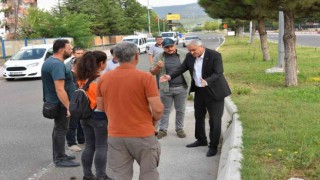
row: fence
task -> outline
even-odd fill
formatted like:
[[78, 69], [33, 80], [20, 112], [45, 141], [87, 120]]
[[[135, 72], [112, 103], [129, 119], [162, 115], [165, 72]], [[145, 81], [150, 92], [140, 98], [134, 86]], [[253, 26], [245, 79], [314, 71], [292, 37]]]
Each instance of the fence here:
[[[17, 40], [5, 40], [1, 39], [0, 47], [1, 49], [0, 54], [0, 58], [7, 59], [5, 58], [10, 57], [20, 49], [23, 47], [30, 45], [45, 44], [53, 44], [54, 41], [58, 39], [68, 39], [73, 45], [73, 38], [67, 37], [60, 37], [58, 38], [48, 38], [28, 39], [28, 38]], [[121, 40], [125, 37], [121, 35], [109, 35], [107, 36], [93, 36], [92, 38], [92, 42], [93, 46], [98, 47], [96, 46], [112, 45], [122, 41]]]

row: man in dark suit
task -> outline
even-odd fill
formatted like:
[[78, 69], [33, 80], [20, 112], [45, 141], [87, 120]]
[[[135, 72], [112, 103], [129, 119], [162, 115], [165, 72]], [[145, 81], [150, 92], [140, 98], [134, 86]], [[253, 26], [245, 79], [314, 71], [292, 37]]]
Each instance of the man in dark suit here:
[[193, 143], [187, 145], [188, 148], [208, 145], [205, 129], [205, 121], [206, 110], [209, 114], [209, 119], [210, 131], [209, 135], [210, 139], [209, 149], [206, 155], [207, 157], [216, 156], [221, 132], [221, 120], [224, 108], [224, 98], [230, 95], [231, 91], [223, 74], [223, 66], [221, 54], [216, 51], [205, 48], [200, 40], [192, 40], [188, 46], [189, 53], [187, 55], [185, 60], [178, 69], [168, 75], [165, 75], [160, 78], [160, 82], [169, 81], [180, 75], [189, 69], [192, 78], [192, 82], [190, 92], [195, 92], [194, 104], [196, 121], [195, 126], [195, 137], [197, 140]]

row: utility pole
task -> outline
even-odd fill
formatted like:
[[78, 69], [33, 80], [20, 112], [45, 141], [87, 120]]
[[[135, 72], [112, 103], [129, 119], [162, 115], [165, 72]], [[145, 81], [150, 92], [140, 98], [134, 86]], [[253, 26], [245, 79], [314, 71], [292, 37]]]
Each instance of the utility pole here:
[[159, 23], [160, 19], [159, 21], [159, 16], [157, 16], [158, 24], [158, 35], [160, 35], [160, 21]]
[[149, 36], [151, 36], [151, 30], [150, 17], [150, 12], [151, 6], [150, 8], [149, 0], [148, 1], [148, 8], [147, 6], [148, 12], [148, 31], [149, 29], [148, 33], [149, 31]]
[[278, 43], [278, 63], [276, 67], [280, 68], [284, 68], [284, 54], [285, 56], [284, 49], [284, 44], [283, 40], [284, 32], [284, 18], [283, 11], [279, 11], [279, 26]]
[[165, 32], [165, 17], [163, 20], [163, 32]]
[[268, 73], [283, 73], [284, 71], [284, 58], [285, 54], [284, 49], [284, 44], [283, 40], [284, 32], [284, 18], [283, 11], [279, 11], [279, 25], [278, 42], [278, 64], [274, 67], [266, 70], [265, 72]]

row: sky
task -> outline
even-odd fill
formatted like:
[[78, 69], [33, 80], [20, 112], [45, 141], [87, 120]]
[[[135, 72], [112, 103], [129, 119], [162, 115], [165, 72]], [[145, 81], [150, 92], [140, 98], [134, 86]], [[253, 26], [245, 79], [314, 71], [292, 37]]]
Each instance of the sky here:
[[[197, 3], [199, 1], [197, 0], [136, 0], [140, 3], [145, 6], [147, 6], [149, 1], [151, 7], [167, 6], [176, 5], [180, 5], [193, 3]], [[41, 9], [49, 10], [53, 6], [58, 4], [58, 0], [38, 0], [37, 3], [38, 3], [38, 7]], [[61, 3], [64, 0], [60, 0]]]
[[147, 6], [148, 2], [149, 1], [151, 7], [167, 6], [176, 5], [180, 5], [193, 3], [197, 3], [198, 1], [199, 0], [136, 0], [142, 4], [142, 5]]

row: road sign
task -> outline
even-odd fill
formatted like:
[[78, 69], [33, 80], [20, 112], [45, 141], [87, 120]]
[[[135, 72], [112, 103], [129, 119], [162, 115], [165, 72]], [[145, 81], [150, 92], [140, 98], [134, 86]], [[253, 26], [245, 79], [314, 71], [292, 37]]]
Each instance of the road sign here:
[[167, 14], [166, 17], [167, 20], [180, 20], [180, 14]]
[[227, 26], [229, 25], [225, 24], [223, 25], [224, 29], [227, 29], [229, 27]]

